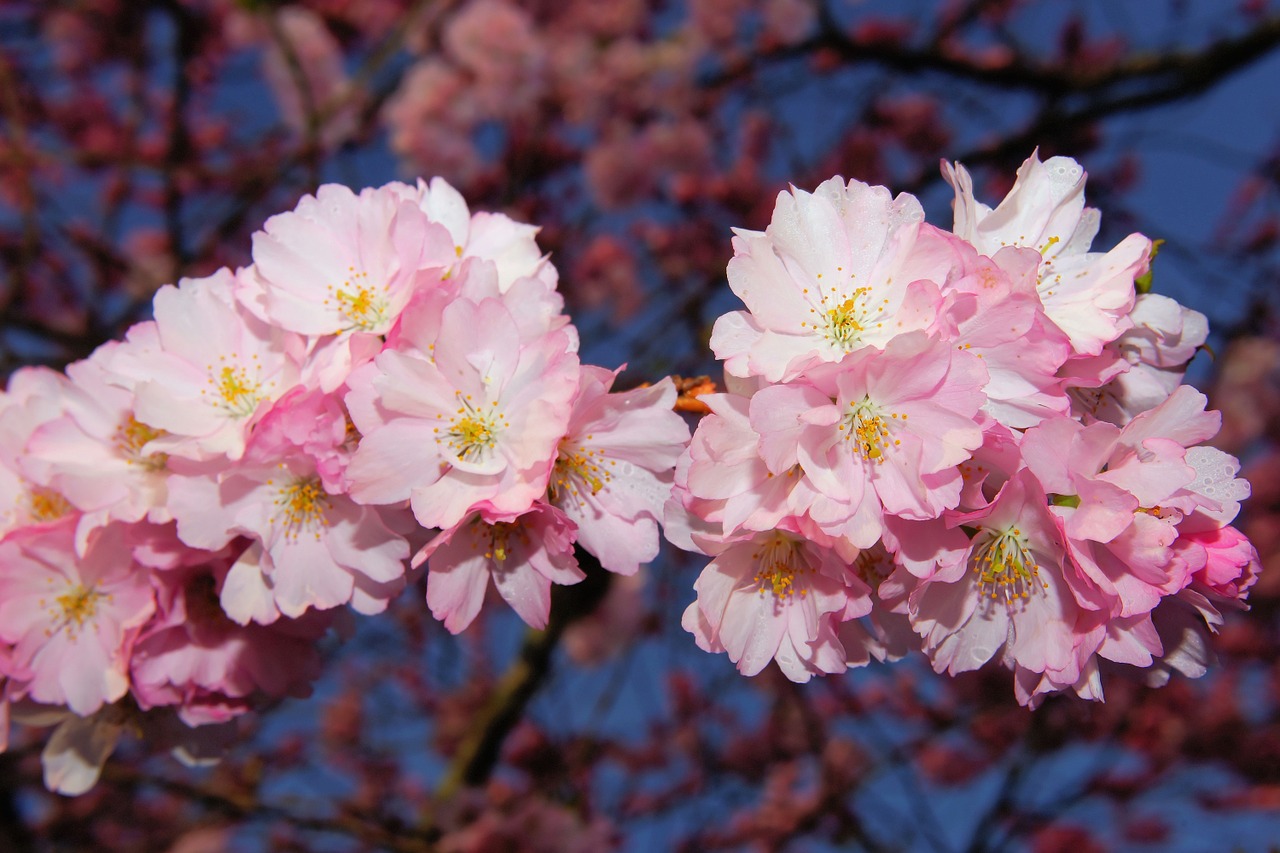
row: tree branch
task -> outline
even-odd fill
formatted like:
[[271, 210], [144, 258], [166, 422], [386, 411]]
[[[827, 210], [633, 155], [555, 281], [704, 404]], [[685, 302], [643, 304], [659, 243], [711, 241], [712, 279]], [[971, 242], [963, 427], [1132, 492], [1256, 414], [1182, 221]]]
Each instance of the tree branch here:
[[172, 259], [171, 279], [176, 282], [185, 269], [188, 257], [182, 215], [183, 195], [177, 175], [191, 149], [191, 143], [186, 121], [192, 91], [188, 63], [197, 53], [200, 25], [191, 10], [175, 0], [165, 0], [159, 4], [172, 18], [175, 29], [172, 47], [173, 76], [172, 87], [173, 92], [168, 125], [168, 142], [164, 158], [163, 175], [163, 208], [165, 227]]
[[383, 826], [359, 815], [344, 813], [331, 817], [299, 815], [287, 809], [261, 802], [254, 793], [216, 790], [210, 787], [143, 773], [138, 768], [111, 761], [103, 769], [103, 779], [111, 783], [134, 788], [149, 786], [199, 804], [211, 812], [236, 820], [255, 821], [268, 820], [277, 821], [302, 830], [342, 835], [368, 843], [379, 849], [401, 853], [430, 853], [434, 848], [433, 841], [411, 828]]
[[552, 656], [566, 628], [575, 621], [593, 611], [605, 595], [612, 577], [593, 556], [575, 546], [578, 563], [586, 573], [586, 579], [576, 585], [553, 587], [551, 613], [546, 629], [529, 631], [517, 658], [495, 687], [489, 701], [479, 714], [475, 724], [462, 741], [436, 793], [435, 802], [448, 800], [463, 788], [481, 785], [487, 781], [497, 763], [506, 738], [523, 716], [529, 702], [550, 675]]
[[[316, 134], [321, 137], [325, 127], [345, 110], [351, 107], [357, 97], [369, 87], [370, 83], [395, 57], [409, 34], [418, 26], [429, 27], [438, 24], [442, 17], [457, 5], [458, 0], [416, 0], [380, 45], [371, 52], [352, 76], [351, 84], [344, 95], [329, 99], [317, 108]], [[238, 230], [257, 204], [282, 183], [300, 165], [304, 164], [308, 153], [309, 143], [305, 139], [283, 158], [268, 164], [266, 171], [241, 177], [234, 207], [207, 231], [198, 251], [199, 256], [206, 256]], [[372, 121], [378, 114], [361, 111], [361, 121]]]
[[1242, 35], [1220, 40], [1198, 50], [1134, 55], [1113, 65], [1064, 71], [1059, 64], [1037, 63], [1022, 55], [1000, 65], [982, 64], [936, 45], [919, 48], [881, 37], [867, 37], [845, 32], [828, 18], [814, 37], [766, 53], [744, 57], [702, 80], [703, 87], [719, 87], [771, 65], [825, 51], [849, 63], [868, 63], [906, 74], [935, 73], [992, 87], [1059, 97], [1081, 94], [1099, 95], [1110, 89], [1146, 84], [1166, 84], [1172, 80], [1191, 84], [1196, 92], [1258, 59], [1280, 45], [1280, 17], [1261, 22]]

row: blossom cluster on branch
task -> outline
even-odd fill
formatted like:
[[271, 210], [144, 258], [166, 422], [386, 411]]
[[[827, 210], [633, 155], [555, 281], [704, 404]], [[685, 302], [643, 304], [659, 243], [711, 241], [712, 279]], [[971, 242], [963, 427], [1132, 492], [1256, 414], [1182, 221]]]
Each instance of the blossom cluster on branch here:
[[1062, 688], [1101, 699], [1101, 670], [1116, 663], [1149, 668], [1151, 680], [1203, 673], [1221, 608], [1240, 605], [1257, 573], [1257, 553], [1230, 524], [1248, 492], [1234, 457], [1206, 445], [1221, 423], [1181, 375], [1207, 334], [1203, 316], [1146, 291], [1153, 244], [1135, 233], [1106, 253], [1089, 252], [1099, 215], [1083, 205], [1084, 172], [1072, 159], [1031, 157], [998, 208], [979, 204], [963, 166], [943, 164], [956, 195], [953, 233], [926, 224], [917, 200], [843, 178], [781, 194], [766, 232], [737, 231], [728, 282], [747, 307], [717, 320], [710, 345], [725, 364], [727, 392], [701, 397], [709, 411], [691, 438], [670, 379], [615, 393], [616, 372], [582, 364], [553, 266], [537, 247], [535, 227], [471, 209], [443, 179], [355, 191], [327, 184], [254, 234], [252, 265], [160, 288], [150, 319], [61, 373], [38, 367], [16, 372], [0, 402], [0, 484], [7, 507], [0, 538], [0, 736], [10, 718], [55, 728], [43, 753], [47, 786], [67, 794], [91, 788], [122, 731], [139, 731], [189, 761], [215, 760], [244, 712], [286, 696], [305, 695], [321, 667], [319, 645], [346, 611], [377, 615], [425, 568], [426, 606], [454, 634], [475, 621], [490, 587], [533, 629], [548, 626], [552, 585], [583, 581], [578, 548], [610, 572], [631, 576], [659, 553], [659, 520], [674, 543], [712, 557], [682, 622], [705, 650], [725, 653], [748, 675], [774, 661], [796, 682], [922, 648], [939, 672], [962, 673], [997, 657], [1015, 671], [1017, 697], [1026, 705]]
[[737, 231], [727, 280], [747, 308], [719, 317], [710, 343], [728, 375], [728, 393], [702, 398], [709, 408], [680, 464], [666, 532], [673, 542], [711, 557], [682, 623], [707, 651], [727, 653], [743, 673], [756, 674], [772, 660], [794, 682], [923, 649], [938, 672], [961, 673], [996, 659], [1014, 671], [1018, 701], [1032, 706], [1059, 689], [1101, 700], [1101, 673], [1116, 664], [1148, 669], [1148, 681], [1161, 684], [1173, 670], [1198, 677], [1210, 660], [1205, 634], [1221, 624], [1221, 608], [1240, 607], [1259, 565], [1253, 546], [1230, 525], [1249, 490], [1235, 458], [1208, 445], [1222, 423], [1201, 394], [1180, 380], [1207, 333], [1205, 317], [1149, 290], [1152, 242], [1134, 233], [1106, 252], [1090, 251], [1100, 216], [1084, 202], [1085, 172], [1073, 159], [1031, 156], [1005, 199], [993, 209], [977, 200], [964, 167], [942, 163], [955, 194], [952, 232], [926, 224], [917, 199], [841, 178], [781, 193], [766, 231]]
[[123, 730], [140, 731], [189, 760], [215, 759], [239, 715], [265, 702], [307, 693], [322, 664], [317, 646], [347, 607], [361, 614], [381, 613], [429, 557], [426, 604], [451, 632], [461, 631], [476, 617], [490, 582], [526, 623], [541, 629], [548, 621], [551, 585], [583, 580], [575, 545], [611, 571], [629, 575], [658, 554], [658, 526], [677, 457], [689, 438], [670, 379], [621, 393], [611, 390], [617, 372], [579, 364], [577, 332], [563, 313], [555, 268], [536, 246], [536, 229], [499, 214], [472, 213], [455, 189], [439, 179], [413, 186], [397, 183], [359, 192], [327, 184], [253, 235], [253, 265], [163, 287], [154, 298], [153, 317], [61, 373], [40, 367], [19, 370], [0, 401], [0, 483], [6, 507], [0, 550], [0, 749], [7, 740], [9, 717], [38, 725], [58, 724], [43, 753], [46, 785], [65, 794], [89, 789]]

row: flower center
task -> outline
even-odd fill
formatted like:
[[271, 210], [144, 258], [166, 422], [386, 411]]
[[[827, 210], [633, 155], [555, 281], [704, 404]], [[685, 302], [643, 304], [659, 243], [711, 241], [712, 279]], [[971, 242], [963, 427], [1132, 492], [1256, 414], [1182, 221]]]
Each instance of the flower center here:
[[1096, 388], [1074, 387], [1067, 390], [1068, 396], [1074, 399], [1079, 408], [1096, 417], [1110, 395], [1110, 391], [1104, 386]]
[[480, 515], [473, 517], [468, 528], [472, 549], [476, 552], [482, 554], [484, 559], [493, 561], [496, 565], [491, 568], [498, 571], [519, 567], [520, 562], [509, 568], [504, 565], [513, 555], [513, 538], [517, 547], [529, 547], [532, 540], [528, 531], [518, 520], [514, 522], [486, 522]]
[[[497, 402], [490, 403], [487, 411], [474, 407], [471, 396], [457, 390], [456, 395], [459, 406], [446, 429], [435, 428], [436, 440], [459, 459], [468, 462], [477, 462], [490, 456], [497, 443], [505, 424], [505, 415], [497, 411]], [[437, 418], [443, 420], [444, 415], [440, 414]]]
[[857, 576], [872, 589], [877, 588], [882, 581], [892, 573], [894, 566], [888, 553], [881, 544], [877, 543], [873, 548], [861, 550], [852, 566]]
[[883, 463], [885, 452], [890, 448], [900, 445], [901, 441], [893, 438], [890, 425], [900, 419], [905, 421], [907, 416], [891, 413], [888, 420], [884, 418], [879, 408], [865, 395], [862, 400], [849, 402], [849, 411], [844, 414], [838, 427], [844, 434], [845, 440], [851, 442], [855, 450], [866, 462]]
[[[263, 396], [260, 392], [262, 384], [250, 377], [249, 371], [243, 366], [225, 363], [227, 357], [221, 357], [222, 364], [218, 366], [207, 365], [208, 374], [207, 383], [211, 388], [201, 391], [202, 396], [207, 396], [212, 405], [234, 418], [243, 418], [252, 414]], [[257, 355], [252, 357], [256, 369]]]
[[486, 559], [491, 559], [501, 563], [505, 561], [509, 555], [509, 549], [508, 540], [518, 526], [508, 523], [500, 522], [488, 526], [489, 545], [484, 555]]
[[57, 621], [58, 629], [46, 629], [46, 635], [50, 636], [58, 630], [65, 629], [70, 640], [75, 641], [86, 622], [92, 622], [96, 614], [99, 600], [110, 596], [91, 587], [86, 587], [81, 584], [77, 584], [54, 599], [54, 606], [48, 609]]
[[1030, 551], [1029, 540], [1017, 527], [1003, 531], [985, 530], [987, 539], [973, 551], [970, 562], [977, 573], [979, 587], [983, 595], [993, 600], [1003, 599], [1007, 603], [1027, 599], [1036, 588], [1047, 588], [1047, 584], [1038, 577], [1039, 567]]
[[47, 487], [33, 486], [27, 492], [27, 511], [31, 520], [35, 522], [45, 522], [57, 520], [71, 513], [74, 509], [67, 499], [58, 492]]
[[327, 514], [331, 504], [330, 497], [324, 490], [318, 477], [294, 478], [281, 488], [273, 503], [278, 509], [272, 521], [282, 523], [287, 538], [296, 540], [303, 531], [312, 532], [318, 541], [321, 537], [321, 530], [329, 525]]
[[[382, 289], [368, 284], [368, 273], [361, 271], [357, 272], [354, 267], [349, 267], [349, 276], [337, 289], [331, 286], [329, 290], [340, 314], [348, 321], [349, 325], [338, 331], [352, 330], [371, 331], [385, 324], [388, 316], [389, 304]], [[325, 304], [329, 304], [329, 299], [325, 299]]]
[[752, 559], [756, 561], [758, 569], [753, 579], [758, 586], [760, 596], [771, 590], [777, 601], [788, 601], [796, 594], [803, 598], [807, 595], [807, 589], [802, 586], [797, 588], [797, 578], [809, 570], [799, 565], [798, 542], [779, 534], [775, 534], [767, 539], [752, 555]]
[[864, 311], [859, 307], [859, 302], [867, 292], [867, 288], [858, 288], [854, 294], [836, 307], [828, 309], [825, 313], [825, 335], [829, 341], [847, 352], [855, 348], [860, 340], [863, 329]]
[[[883, 298], [878, 305], [872, 305], [873, 289], [867, 285], [847, 290], [839, 285], [817, 290], [818, 305], [809, 309], [814, 321], [801, 323], [801, 327], [807, 327], [838, 349], [846, 353], [851, 352], [862, 345], [864, 335], [882, 327], [882, 320], [890, 301]], [[847, 285], [856, 279], [856, 274], [849, 274]], [[837, 272], [844, 277], [844, 267], [837, 267]], [[809, 290], [805, 289], [804, 293], [808, 296]], [[820, 273], [818, 279], [824, 278]]]
[[562, 495], [573, 496], [581, 496], [587, 493], [595, 496], [612, 479], [612, 475], [604, 466], [605, 461], [600, 451], [587, 448], [580, 445], [573, 447], [566, 438], [561, 444], [549, 485], [551, 500], [558, 500]]
[[130, 413], [117, 428], [114, 437], [115, 450], [131, 465], [137, 464], [147, 471], [162, 471], [167, 465], [168, 455], [164, 453], [143, 454], [142, 449], [151, 441], [167, 434], [166, 431], [151, 427], [138, 421], [134, 415]]

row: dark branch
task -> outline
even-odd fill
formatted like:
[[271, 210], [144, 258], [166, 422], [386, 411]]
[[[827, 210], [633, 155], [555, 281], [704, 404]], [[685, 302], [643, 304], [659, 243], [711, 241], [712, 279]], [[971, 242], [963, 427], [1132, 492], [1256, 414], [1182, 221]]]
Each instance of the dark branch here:
[[701, 81], [705, 87], [718, 87], [753, 74], [770, 65], [823, 52], [834, 55], [848, 64], [867, 63], [905, 74], [934, 73], [995, 88], [1024, 91], [1054, 97], [1106, 94], [1109, 90], [1143, 86], [1165, 87], [1176, 81], [1190, 85], [1195, 93], [1269, 53], [1280, 44], [1280, 17], [1260, 23], [1242, 35], [1218, 41], [1198, 50], [1153, 54], [1136, 54], [1113, 65], [1067, 70], [1059, 63], [1043, 64], [1022, 56], [998, 65], [983, 64], [936, 44], [917, 47], [881, 37], [867, 37], [845, 32], [828, 19], [814, 37], [770, 52], [745, 57]]
[[553, 587], [550, 619], [545, 631], [529, 631], [518, 657], [495, 688], [489, 701], [460, 745], [447, 772], [436, 793], [437, 801], [447, 800], [462, 788], [482, 785], [487, 781], [496, 765], [505, 739], [524, 715], [528, 703], [550, 675], [553, 654], [565, 629], [576, 620], [592, 612], [603, 598], [612, 579], [595, 558], [579, 548], [575, 548], [579, 564], [588, 576], [577, 585]]

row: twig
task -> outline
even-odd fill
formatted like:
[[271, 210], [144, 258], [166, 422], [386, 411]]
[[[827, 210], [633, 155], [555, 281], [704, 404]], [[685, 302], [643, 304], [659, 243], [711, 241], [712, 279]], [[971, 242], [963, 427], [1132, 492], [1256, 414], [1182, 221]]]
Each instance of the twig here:
[[1251, 63], [1280, 45], [1280, 17], [1258, 23], [1241, 36], [1222, 39], [1196, 51], [1135, 55], [1123, 62], [1079, 70], [1063, 70], [1021, 57], [1000, 65], [981, 65], [938, 49], [936, 44], [921, 48], [882, 38], [863, 38], [845, 32], [827, 15], [820, 30], [811, 38], [763, 54], [747, 57], [702, 79], [702, 87], [719, 87], [770, 65], [827, 51], [846, 61], [876, 64], [893, 71], [915, 74], [935, 73], [997, 88], [1028, 91], [1058, 97], [1074, 94], [1097, 94], [1103, 90], [1171, 77], [1180, 80], [1196, 79], [1209, 73], [1211, 80]]
[[579, 564], [586, 573], [586, 579], [575, 585], [553, 587], [551, 614], [546, 630], [529, 631], [517, 659], [499, 681], [486, 705], [479, 713], [475, 724], [462, 741], [436, 793], [435, 802], [443, 802], [457, 794], [462, 788], [482, 785], [487, 781], [496, 765], [506, 738], [522, 717], [529, 702], [550, 674], [552, 656], [566, 628], [576, 620], [592, 612], [603, 598], [612, 578], [594, 558], [580, 548], [575, 548]]
[[163, 165], [163, 206], [165, 227], [172, 259], [171, 280], [177, 281], [185, 268], [188, 256], [185, 247], [185, 235], [182, 220], [182, 207], [183, 197], [177, 174], [191, 147], [186, 121], [186, 113], [191, 99], [191, 82], [188, 70], [188, 61], [195, 55], [199, 32], [199, 27], [190, 10], [174, 0], [165, 0], [161, 5], [172, 17], [175, 29], [172, 47], [172, 60], [174, 64], [173, 95], [168, 124], [168, 142]]
[[285, 31], [278, 14], [273, 11], [267, 14], [269, 30], [281, 53], [298, 94], [300, 107], [303, 115], [304, 135], [299, 157], [307, 165], [308, 183], [313, 185], [319, 183], [320, 167], [322, 119], [313, 88], [293, 42]]
[[[0, 98], [6, 122], [12, 172], [17, 181], [15, 188], [21, 211], [22, 234], [14, 270], [15, 290], [25, 290], [29, 283], [30, 271], [39, 248], [39, 225], [36, 215], [36, 194], [33, 186], [34, 162], [28, 147], [26, 129], [17, 82], [6, 57], [0, 55]], [[12, 292], [1, 295], [0, 312], [6, 309], [13, 296]]]
[[104, 781], [134, 787], [152, 787], [200, 804], [211, 811], [238, 820], [274, 820], [302, 830], [337, 834], [355, 838], [392, 853], [431, 853], [434, 847], [433, 841], [413, 829], [384, 827], [371, 820], [349, 813], [342, 813], [334, 817], [324, 817], [300, 815], [281, 807], [260, 802], [255, 794], [219, 791], [212, 788], [158, 776], [144, 774], [139, 769], [118, 763], [108, 763], [103, 770]]
[[[369, 83], [396, 55], [409, 33], [418, 25], [428, 26], [439, 19], [457, 4], [458, 0], [417, 0], [383, 42], [372, 51], [352, 77], [351, 85], [340, 95], [330, 99], [317, 108], [317, 133], [322, 134], [326, 125], [351, 105]], [[235, 206], [207, 231], [199, 249], [199, 256], [206, 256], [240, 227], [255, 205], [281, 184], [304, 160], [307, 154], [307, 143], [305, 139], [298, 147], [280, 159], [270, 162], [267, 172], [247, 175], [242, 180]], [[377, 114], [366, 114], [361, 117], [372, 120]]]

